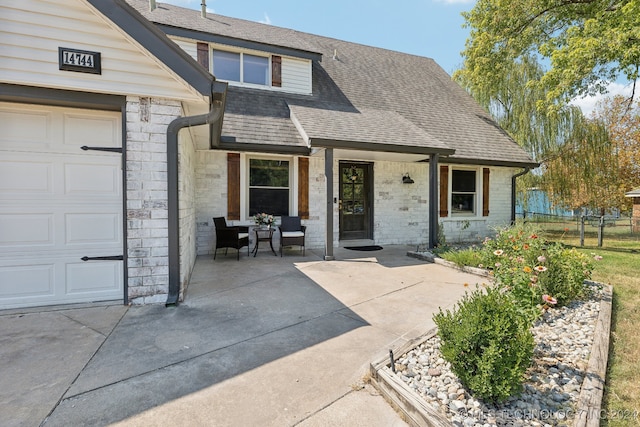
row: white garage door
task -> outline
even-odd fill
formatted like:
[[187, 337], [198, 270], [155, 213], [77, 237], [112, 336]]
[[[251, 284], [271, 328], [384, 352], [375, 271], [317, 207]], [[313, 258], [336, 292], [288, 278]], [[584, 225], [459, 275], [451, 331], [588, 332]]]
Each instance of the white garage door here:
[[[123, 299], [123, 261], [110, 257], [123, 255], [121, 154], [117, 152], [82, 150], [81, 146], [121, 148], [121, 113], [7, 103], [0, 103], [0, 309], [68, 303]], [[108, 259], [82, 261], [83, 257]]]

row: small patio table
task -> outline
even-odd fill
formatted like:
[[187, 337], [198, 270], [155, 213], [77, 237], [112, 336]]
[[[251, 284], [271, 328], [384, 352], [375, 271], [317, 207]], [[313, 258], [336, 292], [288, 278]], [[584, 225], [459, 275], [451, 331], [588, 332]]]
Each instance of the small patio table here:
[[268, 241], [270, 245], [271, 250], [275, 257], [277, 255], [274, 249], [272, 240], [274, 232], [274, 228], [270, 227], [265, 229], [265, 228], [254, 227], [253, 229], [255, 234], [255, 245], [252, 251], [254, 258], [257, 254], [259, 246], [259, 242], [263, 241], [264, 242]]

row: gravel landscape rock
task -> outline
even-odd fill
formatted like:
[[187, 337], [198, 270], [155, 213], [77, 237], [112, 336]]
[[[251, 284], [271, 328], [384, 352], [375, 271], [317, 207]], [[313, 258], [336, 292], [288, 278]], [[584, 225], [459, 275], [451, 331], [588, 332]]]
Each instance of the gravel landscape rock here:
[[575, 415], [576, 406], [585, 374], [594, 337], [594, 332], [603, 292], [598, 286], [592, 286], [588, 296], [582, 300], [575, 301], [564, 307], [552, 308], [545, 311], [532, 328], [535, 340], [534, 359], [526, 374], [522, 392], [499, 405], [474, 398], [460, 382], [440, 353], [440, 338], [436, 335], [414, 349], [396, 359], [396, 373], [406, 384], [423, 398], [435, 409], [446, 415], [456, 427], [519, 426], [547, 426], [570, 425]]

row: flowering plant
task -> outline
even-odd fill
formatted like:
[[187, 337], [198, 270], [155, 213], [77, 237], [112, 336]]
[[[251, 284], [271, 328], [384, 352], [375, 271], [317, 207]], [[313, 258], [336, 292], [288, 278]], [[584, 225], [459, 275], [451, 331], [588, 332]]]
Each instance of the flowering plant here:
[[255, 215], [254, 215], [253, 219], [257, 225], [265, 225], [270, 227], [274, 222], [274, 216], [266, 213], [259, 213]]

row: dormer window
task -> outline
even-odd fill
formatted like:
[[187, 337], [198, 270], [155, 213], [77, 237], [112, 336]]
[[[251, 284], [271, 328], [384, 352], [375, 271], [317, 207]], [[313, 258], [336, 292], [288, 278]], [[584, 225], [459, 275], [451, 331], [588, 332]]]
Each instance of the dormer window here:
[[213, 73], [217, 79], [266, 86], [270, 84], [269, 73], [269, 58], [240, 52], [232, 52], [215, 49], [213, 51]]
[[312, 94], [312, 60], [307, 58], [301, 58], [279, 55], [266, 51], [252, 50], [244, 50], [238, 47], [215, 44], [176, 37], [171, 37], [181, 48], [195, 59], [218, 79], [236, 86], [244, 86], [269, 90], [301, 94]]

